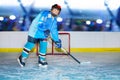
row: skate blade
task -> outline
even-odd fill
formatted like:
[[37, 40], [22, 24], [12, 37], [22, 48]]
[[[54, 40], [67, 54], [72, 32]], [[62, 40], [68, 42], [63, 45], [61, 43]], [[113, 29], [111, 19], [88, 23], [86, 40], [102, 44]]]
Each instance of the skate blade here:
[[47, 68], [49, 66], [47, 65], [43, 65], [39, 64], [38, 66], [42, 68]]
[[20, 61], [21, 60], [17, 59], [18, 62], [21, 67], [25, 67], [20, 63]]

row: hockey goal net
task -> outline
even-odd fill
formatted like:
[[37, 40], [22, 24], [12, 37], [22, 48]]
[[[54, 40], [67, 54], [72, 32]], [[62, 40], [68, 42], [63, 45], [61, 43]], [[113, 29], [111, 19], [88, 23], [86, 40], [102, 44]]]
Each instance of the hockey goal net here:
[[[59, 39], [60, 37], [62, 44], [63, 49], [64, 47], [69, 53], [70, 51], [70, 33], [66, 32], [59, 32]], [[59, 55], [66, 54], [64, 52], [59, 49], [55, 48], [54, 42], [50, 39], [48, 39], [47, 53], [47, 54], [54, 55]], [[38, 48], [39, 45], [38, 43], [36, 48], [37, 48], [36, 50], [38, 55], [39, 47]]]

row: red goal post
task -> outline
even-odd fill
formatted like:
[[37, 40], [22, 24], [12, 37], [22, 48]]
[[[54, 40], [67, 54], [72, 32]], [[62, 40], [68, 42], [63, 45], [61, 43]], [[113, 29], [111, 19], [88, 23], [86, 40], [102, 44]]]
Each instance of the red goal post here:
[[[64, 47], [69, 53], [70, 51], [70, 33], [68, 32], [59, 32], [59, 39], [60, 37], [62, 44], [63, 49]], [[47, 53], [47, 54], [54, 55], [61, 55], [65, 53], [61, 51], [60, 50], [55, 48], [54, 46], [54, 42], [50, 40], [51, 41], [48, 40]], [[38, 56], [39, 48], [39, 44], [36, 44], [36, 53]]]

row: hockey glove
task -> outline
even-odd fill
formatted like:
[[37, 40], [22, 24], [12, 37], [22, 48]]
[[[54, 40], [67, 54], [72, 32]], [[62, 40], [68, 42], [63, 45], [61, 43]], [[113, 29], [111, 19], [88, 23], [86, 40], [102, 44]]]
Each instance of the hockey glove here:
[[61, 48], [62, 46], [60, 38], [59, 41], [55, 42], [55, 47], [57, 48]]
[[44, 33], [45, 37], [48, 37], [50, 33], [50, 30], [45, 30]]

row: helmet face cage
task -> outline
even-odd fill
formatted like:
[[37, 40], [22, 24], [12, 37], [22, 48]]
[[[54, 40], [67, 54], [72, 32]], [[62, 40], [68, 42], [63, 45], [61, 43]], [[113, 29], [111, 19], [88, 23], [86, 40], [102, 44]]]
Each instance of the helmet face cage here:
[[61, 6], [57, 4], [54, 4], [51, 9], [52, 10], [54, 8], [59, 9], [57, 10], [61, 11]]

